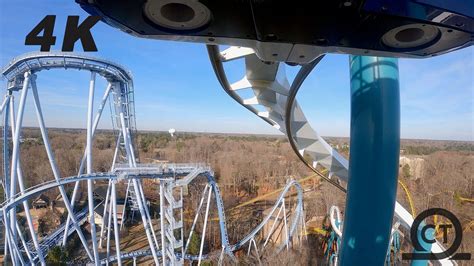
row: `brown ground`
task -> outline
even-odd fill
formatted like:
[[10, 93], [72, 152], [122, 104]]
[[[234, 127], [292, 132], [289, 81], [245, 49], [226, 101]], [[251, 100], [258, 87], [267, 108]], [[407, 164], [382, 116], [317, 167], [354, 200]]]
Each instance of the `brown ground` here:
[[[178, 133], [176, 139], [171, 139], [167, 133], [154, 133], [146, 132], [139, 134], [136, 140], [139, 151], [139, 157], [142, 162], [150, 162], [154, 160], [167, 160], [175, 162], [208, 162], [214, 170], [223, 196], [226, 210], [259, 196], [284, 186], [288, 177], [302, 178], [312, 173], [300, 162], [285, 139], [281, 137], [263, 136], [251, 136], [216, 134], [212, 135], [184, 133]], [[474, 144], [470, 142], [403, 140], [402, 145], [403, 156], [418, 156], [424, 160], [424, 170], [418, 178], [406, 174], [401, 164], [400, 178], [408, 187], [415, 203], [417, 213], [429, 207], [441, 207], [453, 211], [459, 218], [465, 229], [462, 251], [474, 252], [474, 234], [472, 226], [467, 226], [474, 218], [474, 204], [463, 199], [474, 199]], [[79, 159], [83, 152], [86, 133], [80, 130], [68, 130], [52, 129], [50, 133], [51, 140], [61, 174], [66, 177], [77, 174]], [[21, 154], [26, 186], [31, 186], [51, 179], [51, 174], [44, 148], [38, 138], [40, 132], [36, 129], [26, 129], [23, 137], [29, 140], [23, 144]], [[239, 239], [258, 223], [262, 216], [262, 211], [272, 205], [271, 198], [243, 207], [237, 214], [227, 215], [229, 232], [231, 243]], [[324, 182], [316, 189], [319, 193], [307, 193], [305, 200], [307, 217], [325, 216], [331, 205], [337, 205], [344, 211], [345, 194]], [[94, 147], [94, 169], [99, 172], [109, 170], [113, 152], [114, 140], [111, 133], [103, 131], [98, 134]], [[148, 245], [140, 226], [130, 228], [129, 234], [123, 238], [125, 250]], [[186, 198], [186, 219], [192, 219], [192, 211], [196, 209], [203, 186], [198, 184], [189, 188], [189, 194]], [[211, 221], [206, 248], [212, 250], [219, 250], [218, 225]], [[341, 152], [347, 156], [348, 152], [347, 138], [329, 138], [329, 142], [334, 146], [339, 145]], [[156, 196], [156, 185], [151, 183], [144, 186], [146, 195]], [[398, 199], [405, 207], [409, 206], [403, 191], [399, 186], [398, 191]], [[56, 190], [46, 193], [53, 198], [58, 194]], [[212, 208], [211, 217], [218, 216]]]

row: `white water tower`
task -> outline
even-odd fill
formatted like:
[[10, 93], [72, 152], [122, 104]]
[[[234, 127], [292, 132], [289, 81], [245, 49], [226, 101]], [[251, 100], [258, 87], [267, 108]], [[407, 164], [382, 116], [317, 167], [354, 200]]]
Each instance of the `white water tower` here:
[[169, 131], [168, 131], [172, 138], [173, 136], [174, 138], [174, 135], [176, 131], [174, 128], [170, 128]]

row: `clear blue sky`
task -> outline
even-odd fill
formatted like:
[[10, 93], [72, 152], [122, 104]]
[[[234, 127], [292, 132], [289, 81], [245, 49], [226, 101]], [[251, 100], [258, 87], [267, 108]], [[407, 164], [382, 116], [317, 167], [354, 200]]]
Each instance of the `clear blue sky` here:
[[[210, 65], [204, 45], [141, 39], [130, 36], [100, 22], [92, 30], [99, 52], [88, 54], [111, 60], [128, 67], [134, 75], [138, 129], [166, 130], [172, 127], [180, 131], [191, 131], [276, 134], [280, 133], [240, 106], [224, 93], [217, 81]], [[402, 138], [474, 140], [474, 50], [473, 47], [426, 60], [400, 59]], [[301, 88], [298, 99], [312, 125], [324, 136], [349, 136], [349, 71], [347, 55], [328, 55], [313, 72]], [[80, 15], [83, 20], [88, 15], [72, 0], [18, 0], [0, 2], [0, 65], [4, 66], [11, 58], [27, 52], [40, 50], [38, 46], [24, 46], [25, 35], [46, 15], [57, 15], [54, 33], [58, 40], [53, 50], [60, 50], [67, 15]], [[74, 71], [51, 70], [42, 72], [38, 76], [38, 84], [48, 127], [85, 127], [88, 78], [89, 73]], [[29, 101], [25, 125], [35, 126], [32, 106]], [[100, 98], [106, 83], [99, 80], [96, 98]], [[110, 127], [108, 113], [105, 113], [101, 128]], [[241, 72], [232, 70], [231, 76], [236, 80], [240, 78]], [[6, 85], [3, 79], [0, 88], [3, 94]], [[75, 51], [83, 51], [78, 42]], [[294, 70], [287, 70], [291, 75]]]

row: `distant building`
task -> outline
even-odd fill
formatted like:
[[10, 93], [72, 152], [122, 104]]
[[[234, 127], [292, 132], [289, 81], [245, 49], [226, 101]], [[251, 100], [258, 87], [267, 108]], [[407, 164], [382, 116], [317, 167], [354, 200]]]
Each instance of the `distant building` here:
[[[93, 192], [94, 200], [102, 202], [94, 208], [94, 218], [95, 224], [100, 225], [104, 222], [104, 224], [108, 224], [108, 213], [104, 216], [104, 203], [107, 197], [107, 186], [97, 186]], [[117, 189], [117, 218], [119, 225], [123, 218], [125, 197], [124, 193], [121, 189]], [[109, 208], [109, 205], [106, 207]], [[110, 194], [109, 199], [110, 201]]]
[[44, 194], [40, 194], [38, 197], [33, 200], [32, 205], [34, 209], [48, 208], [47, 207], [49, 206], [50, 202], [49, 198], [45, 195]]
[[[51, 203], [51, 205], [53, 208], [61, 213], [63, 213], [66, 211], [66, 207], [62, 195], [59, 193]], [[83, 206], [84, 204], [85, 203], [81, 200], [83, 196], [83, 195], [82, 191], [79, 190], [76, 195], [75, 201], [74, 204], [76, 212], [78, 206]], [[70, 193], [69, 198], [71, 201], [72, 194], [73, 193]], [[72, 205], [72, 200], [71, 203]]]
[[[105, 201], [107, 197], [107, 192], [108, 188], [106, 185], [102, 185], [100, 186], [96, 186], [93, 192], [93, 194], [94, 200], [99, 201]], [[119, 186], [117, 186], [116, 191], [117, 202], [123, 202], [125, 198], [126, 192], [126, 191], [125, 187]]]
[[[102, 202], [100, 205], [96, 206], [96, 208], [94, 210], [94, 221], [96, 225], [108, 224], [106, 223], [108, 223], [108, 212], [107, 212], [104, 217], [104, 205]], [[122, 204], [117, 204], [117, 220], [119, 224], [120, 224], [123, 218], [124, 205]]]
[[416, 180], [417, 179], [423, 177], [423, 174], [425, 170], [425, 159], [421, 156], [400, 156], [399, 161], [399, 166], [402, 170], [407, 164], [409, 172], [409, 177]]

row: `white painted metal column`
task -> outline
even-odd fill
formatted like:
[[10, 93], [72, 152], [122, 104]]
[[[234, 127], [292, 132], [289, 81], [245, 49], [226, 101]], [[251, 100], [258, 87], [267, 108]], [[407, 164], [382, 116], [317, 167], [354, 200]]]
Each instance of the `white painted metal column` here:
[[3, 208], [4, 222], [6, 230], [6, 236], [4, 236], [8, 238], [8, 243], [12, 259], [12, 264], [17, 266], [20, 260], [21, 264], [21, 265], [25, 265], [25, 263], [17, 246], [12, 240], [13, 234], [7, 218], [7, 214], [5, 210]]
[[[150, 230], [154, 241], [157, 249], [159, 245], [158, 243], [153, 225], [151, 221], [151, 216], [149, 212], [148, 206], [146, 204], [146, 199], [143, 190], [141, 182], [134, 178], [132, 179], [132, 183], [137, 201], [137, 203], [142, 202], [142, 206], [144, 206], [145, 215], [147, 222], [148, 220]], [[132, 144], [130, 128], [130, 117], [128, 114], [128, 127], [125, 128], [128, 134], [126, 134], [126, 141], [125, 143], [128, 147], [129, 153], [133, 166], [135, 167], [137, 161], [134, 152], [134, 148]], [[124, 124], [124, 119], [120, 121]]]
[[[111, 183], [112, 189], [112, 210], [113, 214], [114, 231], [114, 239], [116, 250], [117, 263], [120, 266], [122, 265], [121, 259], [120, 244], [120, 232], [116, 229], [118, 229], [117, 212], [117, 206], [116, 201], [117, 203], [116, 194], [116, 186], [115, 181], [112, 181], [112, 185]], [[112, 214], [108, 214], [111, 215], [112, 215]]]
[[[109, 207], [109, 213], [107, 227], [107, 235], [106, 252], [106, 257], [109, 258], [110, 258], [110, 241], [111, 235], [110, 237], [111, 231], [112, 213], [112, 204], [110, 204]], [[106, 265], [108, 265], [109, 264], [108, 259]], [[118, 229], [114, 227], [114, 230], [118, 230]]]
[[8, 96], [7, 95], [1, 105], [0, 110], [0, 115], [2, 115], [5, 108], [7, 108], [9, 102], [9, 98], [11, 97]]
[[27, 245], [22, 233], [23, 233], [20, 228], [17, 222], [16, 227], [16, 229], [18, 233], [18, 235], [23, 246], [26, 254], [27, 254], [28, 259], [29, 259], [31, 264], [34, 264], [34, 261], [31, 253]]
[[207, 202], [205, 217], [203, 228], [202, 236], [200, 245], [199, 258], [198, 262], [198, 266], [201, 264], [203, 248], [204, 247], [204, 243], [206, 232], [207, 223], [208, 219], [210, 203], [212, 194], [212, 189], [210, 189], [209, 192]]
[[[36, 111], [37, 117], [38, 122], [42, 136], [43, 141], [53, 174], [56, 181], [59, 181], [61, 177], [55, 161], [54, 155], [50, 145], [47, 130], [45, 126], [44, 120], [38, 94], [35, 80], [33, 79], [31, 83], [32, 91], [34, 98], [34, 103]], [[71, 218], [74, 227], [77, 232], [79, 237], [90, 260], [93, 260], [93, 256], [88, 247], [87, 241], [82, 232], [75, 216], [68, 197], [66, 191], [62, 185], [57, 187], [58, 188], [62, 197], [69, 216]]]
[[264, 248], [267, 244], [272, 234], [276, 224], [277, 223], [280, 216], [280, 214], [283, 208], [283, 204], [279, 209], [279, 210], [275, 219], [276, 220], [274, 220], [269, 232], [268, 231], [268, 235], [263, 245]]
[[166, 266], [166, 256], [165, 251], [166, 253], [165, 247], [166, 247], [165, 243], [165, 239], [164, 230], [165, 232], [164, 223], [164, 192], [163, 185], [160, 181], [160, 217], [161, 235], [162, 261], [163, 265]]
[[[112, 86], [109, 82], [95, 117], [92, 132], [92, 136], [94, 136], [99, 122], [102, 114], [102, 112], [109, 96]], [[74, 209], [75, 203], [80, 182], [76, 182], [73, 191], [71, 199], [71, 204], [74, 211]], [[78, 173], [78, 176], [82, 174], [83, 174], [84, 166], [86, 160], [87, 152], [87, 146], [84, 152], [83, 157], [82, 157]], [[67, 237], [68, 236], [67, 231], [65, 231], [63, 237], [62, 245], [64, 246], [66, 245]], [[69, 216], [68, 217], [66, 221], [66, 228], [68, 228], [71, 220]]]
[[[18, 180], [20, 191], [23, 195], [25, 189], [24, 187], [23, 178], [20, 166], [20, 141], [24, 110], [28, 91], [30, 83], [30, 80], [36, 78], [27, 71], [24, 75], [23, 85], [19, 105], [19, 111], [16, 120], [16, 125], [14, 119], [14, 104], [11, 105], [11, 113], [12, 123], [11, 127], [12, 133], [13, 145], [11, 170], [10, 195], [10, 199], [12, 199], [16, 192], [16, 178]], [[24, 201], [23, 204], [31, 237], [38, 255], [41, 264], [45, 266], [44, 258], [40, 248], [29, 210], [28, 202]], [[10, 214], [10, 224], [13, 235], [13, 245], [16, 245], [17, 241], [16, 239], [17, 231], [16, 212], [14, 209]], [[27, 246], [25, 246], [25, 252], [30, 253]]]
[[[11, 95], [6, 95], [6, 106], [4, 106], [6, 111], [3, 118], [3, 147], [3, 170], [4, 178], [3, 182], [4, 187], [5, 201], [9, 201], [10, 197], [9, 172], [9, 150], [8, 125], [9, 117], [10, 103], [13, 98]], [[4, 261], [7, 261], [8, 259], [9, 246], [7, 234], [8, 227], [4, 225]], [[8, 216], [5, 216], [4, 219], [9, 219]]]
[[[87, 123], [87, 139], [86, 150], [87, 174], [92, 174], [92, 152], [93, 138], [92, 134], [93, 106], [95, 86], [95, 72], [91, 72], [91, 76], [89, 90], [88, 106]], [[94, 189], [92, 180], [88, 179], [87, 181], [88, 195], [89, 220], [91, 231], [91, 236], [93, 252], [94, 254], [95, 264], [99, 266], [99, 260], [98, 247], [95, 222], [94, 215], [94, 209], [95, 207], [94, 202], [93, 191]]]
[[184, 249], [183, 256], [184, 258], [184, 255], [187, 251], [188, 247], [190, 243], [191, 238], [200, 213], [201, 208], [202, 208], [205, 196], [208, 188], [210, 188], [210, 187], [207, 183], [202, 194], [200, 202], [198, 208], [196, 212], [195, 219], [194, 217], [193, 223], [191, 227], [189, 235]]
[[287, 222], [287, 216], [286, 211], [285, 200], [283, 197], [283, 203], [282, 201], [283, 207], [283, 212], [284, 226], [286, 238], [287, 238], [286, 243], [286, 247], [288, 251], [289, 249], [289, 236]]
[[[45, 265], [44, 255], [43, 255], [39, 244], [37, 235], [35, 231], [28, 203], [29, 202], [25, 201], [21, 204], [23, 205], [28, 226], [32, 241], [37, 252], [38, 258], [41, 264], [41, 265]], [[15, 139], [18, 133], [20, 139], [21, 137], [21, 132], [22, 126], [21, 124], [16, 128], [17, 122], [15, 122], [15, 116], [14, 103], [10, 107], [11, 131], [12, 139]], [[17, 160], [16, 169], [20, 191], [23, 195], [25, 189], [24, 185], [22, 172], [20, 164], [20, 159], [18, 156]], [[37, 77], [33, 74], [28, 76], [28, 81], [25, 74], [25, 82], [29, 82]], [[24, 250], [29, 253], [31, 253], [26, 245]], [[26, 90], [28, 90], [28, 84], [25, 85], [27, 86]], [[15, 227], [18, 227], [17, 223]], [[18, 234], [22, 234], [19, 231]], [[26, 101], [26, 95], [25, 98]]]
[[136, 196], [140, 196], [143, 203], [145, 207], [145, 214], [147, 218], [147, 221], [149, 221], [150, 230], [153, 238], [157, 247], [158, 247], [158, 241], [156, 237], [155, 231], [152, 223], [151, 216], [149, 212], [148, 207], [146, 203], [146, 199], [144, 194], [142, 185], [140, 184], [142, 183], [137, 180], [136, 181], [138, 186], [137, 187], [140, 193], [140, 194]]
[[[109, 196], [111, 192], [111, 180], [109, 180], [107, 189], [106, 193], [106, 197], [104, 202], [103, 203], [104, 209], [102, 215], [103, 218], [100, 226], [99, 245], [98, 243], [99, 248], [102, 248], [102, 244], [104, 233], [105, 218], [107, 213], [107, 210], [108, 202], [111, 200]], [[109, 214], [110, 215], [111, 215], [110, 211]]]
[[[109, 207], [108, 212], [109, 214], [109, 218], [112, 214], [111, 209], [112, 200], [110, 199], [111, 197], [110, 192], [111, 186], [113, 181], [109, 181], [107, 192], [106, 199], [104, 203], [104, 210], [103, 217], [105, 217], [107, 212], [107, 207]], [[110, 172], [113, 172], [115, 168], [115, 165], [118, 153], [121, 133], [119, 132], [118, 140], [117, 140], [115, 149], [112, 163]], [[104, 234], [105, 226], [105, 219], [102, 219], [101, 229], [100, 234], [99, 247], [102, 248], [103, 234]], [[109, 232], [111, 228], [110, 225], [110, 217], [109, 220], [107, 227], [107, 239], [109, 236]], [[109, 206], [107, 206], [108, 201], [109, 202]]]
[[181, 203], [180, 214], [181, 226], [180, 230], [181, 234], [181, 242], [182, 240], [181, 249], [181, 261], [183, 265], [184, 263], [185, 256], [184, 245], [184, 210], [183, 191], [183, 186], [180, 186], [180, 197]]
[[[154, 240], [150, 231], [150, 226], [144, 209], [143, 202], [139, 199], [142, 197], [137, 197], [137, 201], [142, 219], [149, 244], [156, 266], [160, 264], [158, 258], [156, 251], [156, 246]], [[135, 167], [136, 165], [135, 161], [133, 161], [133, 156], [131, 155], [132, 151], [130, 148], [128, 141], [129, 140], [128, 133], [129, 133], [126, 127], [124, 116], [124, 107], [121, 101], [115, 104], [119, 104], [120, 112], [120, 117], [122, 133], [124, 139], [126, 151], [129, 162], [129, 167]], [[136, 195], [139, 195], [137, 180], [134, 177], [132, 180], [134, 187]], [[115, 89], [120, 89], [119, 87]]]
[[[24, 75], [23, 88], [22, 88], [16, 121], [15, 132], [19, 133], [14, 137], [12, 135], [13, 145], [12, 156], [11, 160], [10, 177], [10, 200], [13, 200], [14, 195], [16, 194], [17, 172], [17, 166], [19, 161], [20, 153], [20, 142], [21, 128], [22, 124], [25, 105], [30, 81], [30, 77], [31, 73], [27, 72]], [[10, 224], [12, 235], [11, 240], [14, 242], [10, 245], [17, 245], [16, 232], [16, 208], [12, 208], [10, 212]]]
[[124, 204], [123, 213], [123, 217], [120, 223], [120, 231], [123, 227], [124, 221], [125, 219], [127, 203], [129, 195], [128, 196], [131, 182], [130, 178], [127, 182], [126, 192], [125, 195]]

